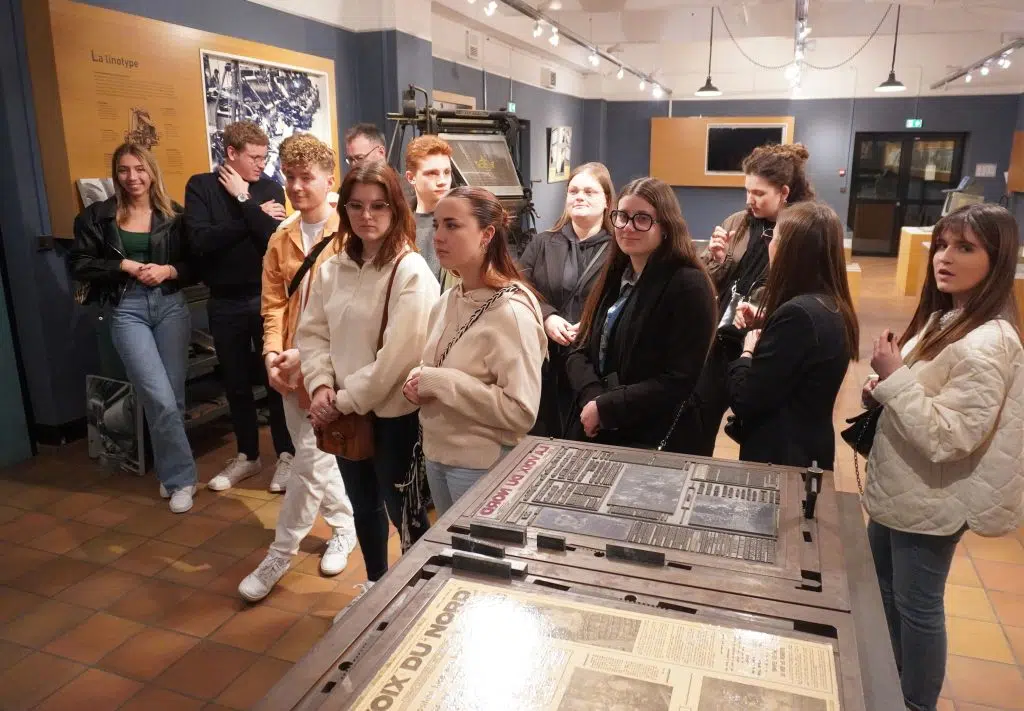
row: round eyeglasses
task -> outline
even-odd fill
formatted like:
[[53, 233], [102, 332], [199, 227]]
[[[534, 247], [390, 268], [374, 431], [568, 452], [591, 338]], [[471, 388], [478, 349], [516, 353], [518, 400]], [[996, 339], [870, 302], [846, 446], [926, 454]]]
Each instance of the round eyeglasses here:
[[620, 210], [612, 210], [610, 216], [613, 226], [620, 229], [625, 228], [631, 221], [635, 230], [641, 232], [645, 232], [651, 230], [656, 221], [654, 217], [647, 213], [643, 212], [638, 212], [631, 215], [624, 211]]

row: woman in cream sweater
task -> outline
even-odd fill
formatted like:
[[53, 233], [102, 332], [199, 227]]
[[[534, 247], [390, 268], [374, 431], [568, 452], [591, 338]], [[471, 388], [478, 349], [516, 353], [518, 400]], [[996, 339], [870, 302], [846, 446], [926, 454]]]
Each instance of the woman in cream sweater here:
[[460, 275], [462, 283], [448, 290], [432, 311], [421, 366], [411, 371], [403, 393], [412, 405], [419, 405], [428, 483], [438, 515], [442, 514], [535, 425], [541, 393], [541, 369], [548, 345], [539, 302], [523, 281], [507, 249], [507, 215], [495, 196], [480, 188], [460, 187], [449, 193], [435, 208], [435, 246], [442, 266]]
[[884, 406], [870, 452], [864, 503], [871, 518], [868, 531], [906, 705], [914, 711], [935, 710], [944, 679], [946, 656], [944, 588], [956, 546], [967, 528], [982, 536], [1001, 536], [1017, 528], [1024, 514], [1024, 359], [1013, 287], [1018, 246], [1016, 221], [1003, 207], [980, 204], [965, 207], [940, 220], [934, 229], [930, 257], [931, 266], [914, 319], [898, 341], [886, 330], [875, 342], [871, 365], [878, 376], [865, 385], [864, 403]]
[[[375, 455], [359, 462], [339, 458], [339, 468], [354, 511], [355, 529], [371, 584], [388, 570], [388, 516], [397, 528], [401, 526], [403, 498], [394, 485], [405, 480], [418, 434], [416, 407], [402, 396], [402, 385], [410, 369], [416, 365], [426, 337], [428, 316], [439, 295], [439, 285], [423, 258], [415, 250], [415, 225], [395, 172], [382, 161], [355, 168], [346, 175], [339, 192], [340, 225], [347, 237], [341, 252], [324, 263], [312, 285], [295, 340], [300, 352], [304, 384], [312, 400], [309, 413], [315, 427], [323, 427], [343, 413], [374, 414]], [[410, 528], [414, 539], [419, 537], [429, 525], [423, 512]], [[376, 347], [386, 308], [387, 322], [382, 348]], [[389, 301], [384, 303], [391, 274], [395, 274]]]

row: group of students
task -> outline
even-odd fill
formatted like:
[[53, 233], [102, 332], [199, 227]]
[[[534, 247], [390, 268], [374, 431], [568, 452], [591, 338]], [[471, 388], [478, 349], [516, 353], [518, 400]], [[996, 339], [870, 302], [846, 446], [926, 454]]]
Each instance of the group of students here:
[[[805, 171], [808, 154], [803, 145], [763, 146], [744, 160], [746, 208], [725, 220], [698, 255], [672, 187], [654, 178], [636, 178], [616, 194], [608, 170], [598, 162], [581, 165], [570, 175], [564, 213], [551, 230], [537, 235], [517, 261], [508, 250], [509, 217], [496, 197], [479, 188], [451, 187], [451, 148], [437, 137], [421, 136], [408, 145], [405, 180], [415, 195], [411, 205], [398, 174], [384, 162], [383, 138], [373, 126], [361, 125], [345, 136], [348, 170], [335, 195], [333, 149], [310, 135], [292, 135], [279, 148], [286, 193], [298, 216], [286, 218], [280, 189], [261, 176], [268, 141], [249, 123], [226, 129], [227, 164], [189, 181], [183, 222], [163, 189], [158, 165], [143, 148], [127, 144], [114, 153], [115, 198], [87, 209], [78, 219], [71, 267], [111, 312], [112, 337], [142, 400], [153, 438], [156, 470], [173, 511], [188, 511], [195, 491], [195, 467], [181, 418], [189, 317], [179, 288], [200, 278], [211, 288], [210, 321], [228, 389], [240, 454], [209, 486], [226, 489], [259, 468], [249, 370], [253, 350], [260, 353], [272, 392], [271, 422], [284, 421], [286, 432], [273, 438], [291, 476], [274, 476], [286, 495], [269, 555], [238, 589], [251, 602], [266, 596], [285, 572], [319, 512], [335, 531], [320, 564], [324, 574], [338, 573], [359, 542], [370, 586], [387, 571], [388, 522], [402, 526], [403, 484], [420, 441], [431, 497], [440, 515], [528, 433], [710, 456], [726, 411], [743, 460], [804, 467], [835, 465], [833, 409], [850, 361], [859, 356], [859, 332], [845, 271], [842, 222], [829, 206], [816, 201]], [[1023, 517], [1024, 354], [1012, 288], [1018, 247], [1016, 221], [1001, 207], [975, 204], [942, 219], [934, 229], [928, 277], [914, 319], [897, 340], [888, 330], [875, 339], [864, 402], [882, 409], [868, 465], [864, 503], [871, 518], [869, 534], [908, 708], [935, 709], [946, 663], [942, 594], [956, 544], [967, 527], [983, 535], [1003, 535]], [[348, 413], [374, 414], [374, 455], [360, 462], [334, 457], [317, 449], [315, 431]], [[413, 541], [427, 529], [426, 512], [419, 508], [409, 529]]]

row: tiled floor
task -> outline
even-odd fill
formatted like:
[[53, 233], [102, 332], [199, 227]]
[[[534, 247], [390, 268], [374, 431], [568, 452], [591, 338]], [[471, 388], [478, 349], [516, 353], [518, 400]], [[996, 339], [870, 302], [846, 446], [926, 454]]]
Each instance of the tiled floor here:
[[[221, 495], [202, 490], [191, 513], [180, 517], [170, 514], [157, 494], [155, 479], [105, 472], [87, 460], [84, 443], [77, 443], [0, 474], [0, 710], [177, 711], [204, 709], [248, 709], [326, 631], [335, 612], [350, 600], [365, 574], [359, 553], [353, 554], [348, 570], [332, 580], [320, 577], [316, 566], [329, 529], [321, 520], [305, 543], [296, 565], [264, 604], [248, 607], [236, 596], [237, 583], [259, 562], [272, 535], [281, 497], [266, 492], [270, 470]], [[947, 591], [950, 638], [950, 657], [942, 711], [977, 711], [1024, 708], [1024, 530], [996, 541], [968, 535], [958, 551]], [[861, 260], [864, 271], [860, 308], [863, 354], [870, 354], [870, 340], [884, 327], [905, 325], [913, 302], [893, 295], [894, 260]], [[213, 425], [195, 441], [203, 481], [209, 479], [234, 452], [227, 426]], [[852, 367], [837, 408], [837, 422], [858, 410], [859, 384], [868, 367], [866, 360]], [[856, 491], [849, 448], [838, 446], [837, 472], [840, 488]], [[736, 457], [736, 445], [721, 435], [718, 455]], [[398, 556], [397, 538], [392, 538], [392, 556]]]

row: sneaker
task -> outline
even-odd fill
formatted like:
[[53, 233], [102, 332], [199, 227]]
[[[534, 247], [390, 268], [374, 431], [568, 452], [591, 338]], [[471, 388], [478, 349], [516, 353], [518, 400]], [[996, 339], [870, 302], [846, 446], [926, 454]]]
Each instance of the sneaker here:
[[338, 612], [333, 619], [333, 624], [338, 623], [341, 618], [375, 585], [375, 582], [367, 580], [365, 583], [358, 584], [352, 587], [360, 589], [360, 592], [353, 598], [349, 604]]
[[293, 455], [288, 453], [282, 453], [279, 457], [275, 468], [275, 472], [269, 487], [269, 491], [273, 493], [280, 493], [285, 491], [287, 484], [292, 472], [293, 459]]
[[186, 512], [192, 508], [193, 504], [193, 499], [196, 489], [196, 485], [190, 485], [174, 491], [170, 496], [170, 501], [169, 506], [171, 511], [176, 514]]
[[356, 543], [354, 533], [336, 531], [328, 542], [326, 550], [321, 559], [319, 567], [321, 573], [326, 576], [337, 575], [345, 569], [349, 555], [354, 548]]
[[248, 602], [258, 602], [265, 598], [290, 568], [291, 559], [272, 553], [268, 553], [256, 570], [251, 573], [239, 584], [238, 591], [241, 597]]
[[262, 468], [261, 462], [258, 458], [250, 461], [244, 454], [239, 454], [236, 458], [229, 460], [228, 466], [208, 482], [208, 488], [213, 491], [223, 491], [233, 487], [243, 480], [260, 472]]

